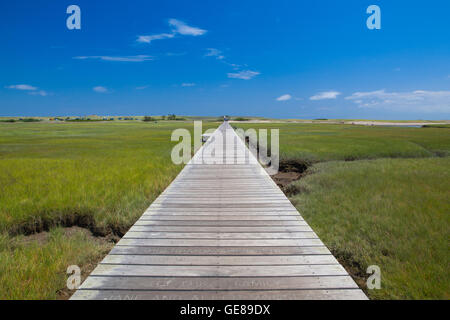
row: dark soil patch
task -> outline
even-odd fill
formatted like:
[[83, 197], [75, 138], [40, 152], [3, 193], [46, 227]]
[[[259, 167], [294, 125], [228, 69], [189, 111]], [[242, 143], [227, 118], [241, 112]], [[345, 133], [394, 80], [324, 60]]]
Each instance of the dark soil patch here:
[[271, 176], [274, 181], [287, 196], [292, 196], [299, 193], [303, 191], [300, 187], [292, 184], [292, 182], [296, 181], [302, 178], [306, 173], [306, 171], [310, 165], [310, 163], [306, 161], [302, 160], [281, 160], [279, 166], [279, 171], [276, 175]]
[[[89, 229], [84, 228], [77, 226], [73, 226], [71, 227], [67, 227], [63, 229], [65, 236], [70, 237], [76, 233], [81, 232], [85, 234], [89, 240], [102, 242], [103, 243], [114, 243], [119, 242], [120, 238], [112, 234], [108, 234], [107, 236], [102, 236], [102, 237], [94, 235]], [[50, 234], [48, 231], [42, 231], [34, 234], [26, 235], [20, 240], [23, 243], [27, 243], [36, 242], [42, 244], [48, 241]]]
[[48, 241], [49, 236], [49, 232], [44, 231], [44, 232], [37, 233], [25, 236], [21, 241], [22, 242], [26, 244], [36, 242], [34, 243], [43, 244]]
[[350, 252], [339, 250], [335, 248], [330, 248], [330, 250], [333, 255], [338, 261], [342, 265], [357, 284], [365, 293], [368, 296], [367, 280], [370, 275], [366, 273], [366, 268], [359, 263], [353, 256]]
[[[118, 238], [119, 239], [124, 235], [129, 228], [129, 226], [98, 226], [95, 221], [92, 214], [73, 213], [53, 218], [40, 218], [32, 221], [28, 221], [9, 228], [9, 233], [11, 236], [22, 235], [28, 236], [46, 232], [55, 227], [62, 227], [66, 228], [77, 227], [83, 228], [88, 230], [96, 237], [108, 237], [112, 239]], [[39, 217], [43, 215], [36, 215]]]
[[[274, 181], [280, 188], [284, 192], [286, 196], [292, 196], [301, 192], [302, 192], [301, 188], [292, 184], [292, 182], [299, 180], [300, 178], [304, 176], [306, 171], [311, 164], [309, 161], [303, 160], [292, 159], [290, 160], [280, 160], [278, 173], [271, 176]], [[259, 139], [256, 143], [256, 150], [259, 156], [263, 155], [264, 156], [271, 157], [271, 151], [270, 146], [266, 149], [260, 146]], [[250, 141], [250, 137], [245, 135], [245, 143], [249, 148], [254, 142]], [[271, 163], [268, 164], [270, 167]]]
[[290, 183], [299, 179], [302, 175], [301, 173], [295, 172], [278, 172], [278, 173], [272, 176], [272, 178], [277, 184], [279, 186], [283, 189], [286, 189]]

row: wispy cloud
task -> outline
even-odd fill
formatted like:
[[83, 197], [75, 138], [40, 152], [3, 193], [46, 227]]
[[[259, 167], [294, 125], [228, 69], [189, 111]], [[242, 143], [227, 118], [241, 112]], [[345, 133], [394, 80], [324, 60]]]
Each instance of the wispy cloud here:
[[149, 87], [149, 85], [145, 85], [143, 86], [139, 86], [134, 89], [138, 90], [142, 90], [145, 89]]
[[43, 90], [38, 90], [40, 91], [32, 91], [28, 93], [31, 95], [46, 96], [49, 94], [47, 92]]
[[97, 86], [93, 88], [93, 92], [94, 91], [98, 93], [106, 93], [110, 91], [105, 87], [103, 86]]
[[30, 91], [32, 90], [36, 90], [39, 88], [30, 85], [24, 84], [19, 84], [17, 85], [12, 85], [6, 86], [6, 88], [20, 90]]
[[237, 64], [231, 63], [226, 63], [233, 68], [235, 70], [237, 70], [241, 67], [243, 66]]
[[184, 87], [192, 87], [196, 85], [195, 83], [182, 83], [181, 86]]
[[290, 94], [285, 94], [281, 96], [276, 99], [278, 101], [287, 101], [293, 98], [292, 97]]
[[249, 80], [260, 74], [259, 72], [248, 70], [244, 70], [239, 72], [233, 73], [227, 73], [227, 76], [230, 78], [234, 78], [238, 79]]
[[23, 91], [25, 91], [29, 94], [32, 95], [41, 96], [45, 96], [49, 95], [48, 92], [47, 92], [43, 90], [37, 90], [40, 88], [26, 84], [19, 84], [17, 85], [12, 85], [6, 86], [6, 88], [11, 89]]
[[133, 56], [80, 56], [74, 57], [72, 58], [81, 60], [92, 59], [96, 59], [105, 61], [109, 61], [130, 62], [140, 62], [153, 60], [153, 57], [146, 55], [137, 55]]
[[142, 43], [150, 43], [155, 40], [167, 39], [174, 38], [177, 34], [181, 35], [190, 36], [199, 36], [204, 34], [208, 31], [206, 30], [194, 27], [188, 25], [182, 21], [175, 19], [168, 19], [168, 23], [171, 28], [171, 33], [163, 33], [151, 35], [138, 35], [136, 41]]
[[223, 55], [221, 50], [214, 48], [207, 48], [206, 51], [207, 51], [204, 56], [207, 57], [214, 57], [221, 62], [231, 67], [235, 70], [239, 70], [242, 67], [247, 67], [247, 65], [241, 65], [233, 63], [227, 62], [224, 55]]
[[206, 52], [205, 56], [210, 57], [214, 57], [219, 60], [221, 60], [225, 58], [221, 51], [215, 48], [207, 48], [207, 54]]
[[317, 100], [335, 99], [342, 93], [335, 91], [327, 91], [325, 92], [320, 92], [317, 94], [311, 97], [310, 96], [310, 100], [316, 101]]
[[362, 108], [374, 108], [387, 109], [393, 111], [416, 112], [439, 112], [450, 113], [450, 91], [429, 91], [419, 90], [407, 92], [387, 92], [384, 89], [370, 92], [357, 92], [345, 98], [352, 101]]
[[197, 36], [205, 34], [208, 31], [198, 28], [189, 26], [185, 23], [179, 20], [175, 19], [170, 19], [169, 21], [169, 25], [173, 27], [172, 33], [178, 33], [182, 35], [186, 35]]
[[156, 40], [172, 38], [176, 35], [175, 34], [161, 33], [163, 34], [149, 35], [144, 35], [138, 36], [138, 37], [136, 41], [142, 43], [151, 43], [151, 41]]

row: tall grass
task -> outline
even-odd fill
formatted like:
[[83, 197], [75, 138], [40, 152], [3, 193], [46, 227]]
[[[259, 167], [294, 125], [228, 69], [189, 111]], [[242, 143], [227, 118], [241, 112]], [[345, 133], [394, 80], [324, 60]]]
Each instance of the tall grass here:
[[364, 126], [331, 124], [266, 123], [262, 124], [254, 123], [250, 124], [241, 123], [236, 125], [243, 129], [254, 128], [280, 129], [280, 156], [281, 160], [294, 159], [300, 159], [314, 162], [319, 161], [342, 160], [371, 159], [388, 157], [392, 158], [446, 156], [450, 156], [450, 134], [447, 130], [440, 128], [415, 128]]
[[50, 233], [47, 240], [39, 241], [24, 241], [22, 237], [16, 237], [12, 238], [4, 234], [0, 236], [0, 299], [56, 299], [61, 297], [61, 291], [65, 291], [67, 276], [66, 271], [68, 266], [77, 265], [81, 267], [84, 276], [95, 267], [94, 262], [100, 260], [111, 248], [112, 244], [93, 240], [84, 232], [78, 231], [71, 235], [66, 235], [61, 228], [55, 228]]
[[[68, 237], [57, 226], [83, 225], [99, 235], [122, 234], [135, 222], [145, 209], [164, 189], [174, 178], [182, 168], [173, 164], [170, 158], [172, 146], [178, 142], [170, 142], [171, 130], [183, 127], [192, 131], [192, 123], [139, 123], [63, 123], [59, 124], [31, 123], [0, 124], [0, 298], [40, 299], [57, 298], [60, 291], [65, 287], [67, 265], [75, 264], [87, 271], [87, 266], [96, 264], [110, 246], [80, 234]], [[45, 242], [30, 241], [19, 235], [42, 231], [50, 229], [51, 237]], [[218, 125], [210, 122], [204, 129]]]
[[369, 297], [380, 299], [450, 299], [450, 277], [448, 272], [450, 257], [448, 242], [450, 235], [450, 158], [441, 158], [411, 159], [385, 159], [348, 162], [331, 162], [317, 164], [309, 169], [309, 175], [295, 183], [302, 193], [292, 198], [298, 209], [319, 236], [340, 260], [360, 276], [364, 276], [366, 269], [369, 265], [379, 265], [382, 273], [382, 290], [368, 290]]
[[142, 213], [145, 208], [155, 199], [180, 171], [182, 167], [172, 164], [170, 158], [171, 148], [176, 142], [170, 142], [171, 130], [180, 127], [192, 128], [192, 124], [158, 124], [136, 123], [131, 124], [99, 123], [94, 124], [82, 123], [71, 124], [17, 124], [15, 128], [0, 125], [0, 231], [14, 231], [18, 228], [35, 228], [38, 230], [49, 221], [61, 222], [79, 215], [92, 217], [96, 226], [104, 230], [129, 227]]

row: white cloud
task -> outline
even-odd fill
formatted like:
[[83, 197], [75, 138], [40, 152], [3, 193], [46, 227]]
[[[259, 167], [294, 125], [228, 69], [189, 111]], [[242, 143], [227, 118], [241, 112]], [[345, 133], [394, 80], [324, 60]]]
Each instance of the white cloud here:
[[175, 19], [170, 19], [169, 21], [169, 25], [170, 25], [175, 29], [171, 30], [175, 33], [178, 33], [182, 35], [186, 35], [197, 36], [205, 34], [208, 31], [199, 28], [193, 27], [187, 25], [183, 22], [179, 20]]
[[143, 86], [139, 86], [134, 89], [138, 90], [142, 90], [145, 89], [149, 87], [149, 85], [145, 85]]
[[142, 43], [151, 43], [151, 41], [156, 40], [171, 38], [172, 38], [176, 35], [175, 34], [161, 33], [163, 34], [149, 35], [144, 35], [138, 36], [138, 37], [136, 41]]
[[243, 66], [236, 64], [232, 63], [228, 63], [229, 67], [230, 66], [235, 70], [237, 70], [241, 67]]
[[47, 92], [43, 90], [38, 90], [40, 91], [32, 91], [28, 93], [31, 95], [36, 95], [43, 96], [47, 96], [48, 94]]
[[154, 40], [168, 39], [173, 38], [178, 34], [183, 35], [195, 36], [199, 36], [204, 34], [208, 31], [198, 28], [189, 26], [185, 23], [179, 20], [175, 19], [169, 19], [168, 24], [172, 27], [171, 33], [163, 33], [152, 35], [138, 35], [136, 41], [142, 43], [150, 43]]
[[220, 50], [213, 48], [207, 48], [207, 54], [206, 52], [205, 56], [209, 56], [216, 57], [216, 59], [221, 60], [225, 58], [225, 57]]
[[23, 91], [27, 91], [29, 95], [41, 96], [45, 96], [49, 95], [46, 91], [42, 90], [37, 90], [40, 88], [25, 84], [19, 84], [17, 85], [12, 85], [6, 86], [6, 88], [11, 89], [19, 90]]
[[328, 91], [324, 92], [321, 92], [311, 97], [310, 96], [310, 100], [320, 100], [331, 99], [335, 99], [342, 93], [335, 91]]
[[36, 90], [39, 88], [30, 85], [24, 84], [17, 84], [19, 85], [14, 85], [6, 86], [6, 88], [20, 90], [24, 90], [29, 91]]
[[107, 61], [111, 61], [130, 62], [141, 62], [146, 61], [153, 60], [153, 57], [146, 55], [137, 55], [135, 56], [80, 56], [74, 57], [72, 58], [82, 60], [91, 59], [95, 59]]
[[227, 73], [228, 77], [231, 78], [241, 79], [245, 80], [249, 80], [260, 74], [259, 72], [247, 70], [245, 70], [235, 73]]
[[287, 101], [291, 99], [293, 97], [289, 94], [284, 94], [286, 95], [283, 95], [277, 98], [276, 100], [279, 101]]
[[384, 89], [370, 92], [357, 92], [345, 98], [352, 101], [362, 108], [374, 108], [387, 109], [393, 111], [416, 112], [441, 112], [450, 113], [450, 91], [429, 91], [419, 90], [407, 92], [387, 92]]
[[195, 83], [182, 83], [181, 86], [184, 87], [192, 87], [196, 85]]
[[109, 90], [105, 87], [101, 86], [97, 86], [93, 88], [93, 92], [94, 91], [98, 93], [107, 93], [108, 91]]

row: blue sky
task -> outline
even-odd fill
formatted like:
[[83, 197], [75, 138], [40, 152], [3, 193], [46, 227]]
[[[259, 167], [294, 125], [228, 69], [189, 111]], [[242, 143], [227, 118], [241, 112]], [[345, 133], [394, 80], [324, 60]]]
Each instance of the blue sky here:
[[[221, 115], [225, 114], [285, 118], [443, 119], [450, 119], [450, 0], [416, 1], [391, 0], [251, 1], [83, 1], [23, 1], [0, 2], [0, 116], [117, 115], [153, 115], [173, 113], [187, 115]], [[66, 7], [76, 3], [81, 9], [81, 30], [68, 30], [66, 26]], [[366, 8], [373, 4], [381, 6], [382, 30], [368, 30]]]

